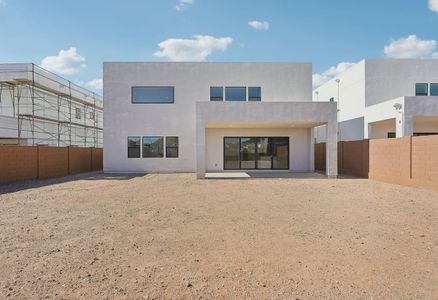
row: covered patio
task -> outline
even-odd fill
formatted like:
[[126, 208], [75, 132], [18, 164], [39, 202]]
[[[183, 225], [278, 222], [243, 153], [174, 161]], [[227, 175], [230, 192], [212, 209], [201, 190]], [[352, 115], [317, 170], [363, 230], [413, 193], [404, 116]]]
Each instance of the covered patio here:
[[314, 148], [313, 127], [327, 125], [328, 146], [327, 157], [327, 177], [337, 177], [336, 104], [326, 102], [283, 102], [247, 103], [225, 102], [219, 103], [198, 102], [197, 106], [196, 119], [197, 145], [196, 170], [198, 178], [206, 178], [206, 173], [210, 173], [226, 173], [241, 172], [252, 172], [256, 174], [262, 172], [273, 174], [314, 172]]

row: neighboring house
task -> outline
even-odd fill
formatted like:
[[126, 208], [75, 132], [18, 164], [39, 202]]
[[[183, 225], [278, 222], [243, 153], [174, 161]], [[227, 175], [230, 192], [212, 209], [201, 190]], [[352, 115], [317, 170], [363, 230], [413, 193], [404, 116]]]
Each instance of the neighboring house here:
[[46, 70], [31, 63], [19, 63], [17, 64], [0, 64], [0, 144], [40, 145], [61, 146], [102, 147], [103, 132], [102, 134], [103, 120], [102, 97]]
[[[360, 62], [331, 80], [314, 90], [313, 101], [333, 101], [338, 103], [338, 139], [341, 141], [421, 135], [438, 134], [438, 60], [408, 59], [390, 59], [370, 60], [366, 59]], [[315, 135], [316, 141], [325, 141], [325, 128], [317, 128]]]
[[312, 73], [311, 64], [305, 63], [217, 63], [203, 62], [199, 63], [171, 62], [106, 62], [104, 66], [104, 166], [104, 172], [197, 172], [198, 178], [203, 178], [206, 171], [248, 170], [309, 172], [314, 170], [313, 127], [328, 123], [327, 174], [334, 178], [337, 174], [336, 109], [335, 103], [312, 103], [311, 77]]

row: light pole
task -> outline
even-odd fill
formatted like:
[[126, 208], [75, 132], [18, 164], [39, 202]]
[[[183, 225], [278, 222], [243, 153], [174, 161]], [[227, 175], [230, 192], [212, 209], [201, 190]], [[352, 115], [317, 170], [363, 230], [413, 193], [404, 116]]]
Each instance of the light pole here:
[[315, 91], [316, 98], [317, 102], [319, 99], [319, 91]]

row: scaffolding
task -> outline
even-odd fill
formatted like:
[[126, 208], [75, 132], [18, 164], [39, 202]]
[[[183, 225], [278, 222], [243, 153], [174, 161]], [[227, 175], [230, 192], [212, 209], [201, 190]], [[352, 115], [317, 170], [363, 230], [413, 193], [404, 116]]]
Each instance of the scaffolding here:
[[[7, 139], [15, 138], [17, 144], [62, 146], [95, 147], [102, 147], [103, 137], [102, 133], [103, 121], [103, 102], [100, 96], [34, 64], [0, 64], [0, 138]], [[10, 131], [17, 131], [14, 135], [10, 135]], [[17, 122], [13, 127], [12, 122]]]

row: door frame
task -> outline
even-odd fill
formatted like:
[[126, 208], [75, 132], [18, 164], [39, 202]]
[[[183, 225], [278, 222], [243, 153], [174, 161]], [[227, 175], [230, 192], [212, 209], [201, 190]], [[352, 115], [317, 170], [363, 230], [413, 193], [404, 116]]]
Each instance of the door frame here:
[[[290, 168], [290, 137], [288, 136], [224, 136], [223, 139], [223, 170], [228, 171], [236, 171], [240, 170], [255, 171], [260, 171], [283, 170], [289, 170]], [[287, 156], [287, 168], [273, 168], [273, 156], [272, 154], [271, 161], [271, 168], [259, 169], [258, 168], [258, 164], [257, 160], [258, 156], [258, 152], [257, 143], [259, 138], [287, 138], [288, 141], [287, 146], [288, 155]], [[255, 168], [253, 169], [242, 169], [241, 164], [242, 160], [241, 159], [242, 141], [241, 142], [242, 138], [255, 138], [256, 140], [255, 155]], [[227, 138], [238, 138], [239, 140], [239, 168], [235, 169], [236, 168], [225, 168], [225, 139]]]

